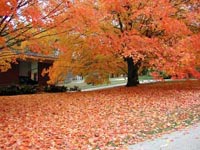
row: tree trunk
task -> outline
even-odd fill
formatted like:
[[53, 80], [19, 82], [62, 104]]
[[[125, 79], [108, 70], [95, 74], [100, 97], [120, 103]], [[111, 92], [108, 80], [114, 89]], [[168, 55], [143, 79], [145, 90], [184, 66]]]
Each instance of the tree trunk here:
[[134, 64], [133, 59], [132, 57], [129, 57], [125, 58], [126, 63], [127, 61], [128, 69], [128, 79], [126, 87], [127, 85], [127, 87], [136, 86], [138, 84], [139, 84], [138, 74], [139, 64], [139, 63]]

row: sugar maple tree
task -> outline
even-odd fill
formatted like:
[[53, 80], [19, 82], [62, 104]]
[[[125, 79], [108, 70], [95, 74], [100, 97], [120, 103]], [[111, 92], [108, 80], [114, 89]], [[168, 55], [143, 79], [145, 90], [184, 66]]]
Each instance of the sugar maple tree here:
[[[44, 1], [38, 0], [0, 0], [1, 5], [0, 10], [0, 53], [4, 54], [4, 51], [8, 51], [13, 50], [17, 53], [22, 53], [26, 50], [32, 50], [40, 52], [45, 50], [47, 52], [52, 50], [51, 45], [53, 43], [44, 39], [48, 37], [51, 37], [54, 35], [64, 33], [69, 29], [64, 27], [62, 30], [54, 30], [55, 28], [68, 20], [69, 16], [62, 17], [62, 13], [66, 12], [70, 5], [69, 1], [65, 0], [48, 0]], [[1, 67], [0, 71], [6, 71], [9, 67], [9, 63], [11, 63], [14, 58], [8, 58], [11, 56], [0, 55], [1, 63]], [[46, 47], [45, 48], [40, 44], [43, 39]]]
[[[161, 71], [174, 77], [186, 77], [191, 75], [199, 78], [199, 73], [195, 67], [199, 65], [199, 58], [200, 48], [198, 43], [199, 31], [199, 5], [198, 0], [103, 0], [94, 1], [92, 0], [75, 1], [59, 0], [48, 0], [44, 2], [39, 0], [21, 0], [17, 1], [13, 0], [9, 1], [1, 0], [2, 8], [1, 6], [0, 41], [0, 50], [8, 49], [17, 49], [19, 44], [21, 49], [28, 47], [31, 50], [41, 52], [47, 54], [56, 49], [60, 51], [59, 59], [55, 62], [53, 67], [48, 72], [51, 79], [50, 83], [54, 83], [58, 80], [63, 80], [67, 72], [71, 72], [85, 76], [87, 82], [94, 82], [99, 83], [108, 81], [109, 74], [118, 72], [118, 68], [123, 68], [124, 71], [128, 70], [128, 79], [127, 86], [138, 85], [138, 69], [142, 67], [148, 68], [154, 71], [154, 75], [158, 77]], [[124, 69], [125, 65], [123, 61], [127, 63], [127, 69]]]
[[[163, 72], [174, 77], [178, 77], [183, 78], [191, 75], [199, 78], [199, 73], [195, 67], [199, 65], [199, 53], [200, 48], [197, 40], [199, 36], [199, 6], [198, 1], [193, 0], [187, 1], [159, 0], [105, 0], [93, 1], [87, 0], [85, 1], [75, 1], [70, 9], [69, 13], [73, 13], [73, 18], [70, 19], [71, 32], [58, 40], [58, 43], [63, 43], [66, 51], [63, 51], [60, 58], [49, 71], [51, 79], [56, 78], [56, 76], [61, 75], [63, 71], [69, 70], [89, 77], [96, 75], [101, 77], [99, 78], [103, 82], [102, 78], [108, 78], [108, 74], [118, 67], [117, 66], [119, 60], [127, 62], [128, 78], [127, 86], [138, 85], [138, 70], [142, 67], [148, 68], [154, 71], [154, 76], [159, 77], [159, 73]], [[73, 42], [66, 40], [73, 37], [74, 38]], [[63, 66], [63, 62], [67, 62], [68, 65]], [[110, 64], [104, 59], [111, 60], [110, 66]], [[59, 71], [59, 64], [63, 67]], [[76, 62], [78, 67], [73, 66]], [[101, 74], [102, 68], [104, 75]], [[89, 69], [80, 69], [82, 68], [91, 68]], [[96, 77], [96, 81], [98, 82], [98, 77]], [[65, 39], [64, 42], [59, 42]], [[71, 63], [68, 62], [72, 59]]]
[[67, 74], [72, 73], [76, 75], [80, 75], [85, 77], [85, 82], [94, 84], [107, 83], [109, 82], [109, 74], [122, 74], [126, 72], [126, 65], [122, 59], [116, 55], [112, 53], [108, 53], [106, 56], [106, 54], [101, 52], [103, 48], [104, 50], [107, 48], [106, 46], [101, 44], [99, 40], [99, 36], [96, 37], [92, 35], [90, 35], [94, 33], [89, 33], [85, 32], [84, 34], [84, 38], [79, 34], [71, 35], [71, 32], [67, 35], [61, 36], [58, 37], [59, 40], [55, 46], [56, 47], [58, 47], [61, 52], [57, 61], [54, 62], [53, 67], [46, 71], [43, 72], [45, 73], [49, 73], [51, 79], [49, 82], [50, 84], [54, 84], [64, 80], [65, 79]]

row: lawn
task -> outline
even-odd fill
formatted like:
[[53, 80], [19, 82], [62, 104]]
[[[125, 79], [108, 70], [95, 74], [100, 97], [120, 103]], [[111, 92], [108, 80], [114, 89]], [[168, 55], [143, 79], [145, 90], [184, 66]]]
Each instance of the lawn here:
[[123, 84], [125, 85], [127, 81], [125, 78], [121, 77], [119, 78], [110, 78], [110, 83], [106, 84], [94, 85], [85, 83], [84, 80], [77, 81], [73, 81], [69, 83], [63, 85], [65, 85], [65, 86], [70, 88], [71, 87], [77, 86], [82, 90], [88, 89], [101, 87], [110, 86], [116, 85]]
[[[126, 85], [127, 81], [127, 78], [123, 77], [120, 77], [116, 78], [111, 78], [109, 79], [110, 83], [108, 84], [95, 85], [89, 84], [87, 84], [83, 81], [85, 80], [75, 81], [74, 81], [64, 84], [65, 86], [70, 88], [76, 86], [77, 86], [81, 89], [83, 90], [88, 89], [102, 87], [118, 85]], [[146, 75], [144, 76], [139, 76], [139, 81], [141, 82], [148, 81], [154, 79], [150, 76]]]
[[200, 81], [187, 81], [183, 82], [173, 82], [161, 83], [145, 84], [130, 88], [122, 87], [96, 91], [71, 93], [41, 94], [13, 96], [0, 96], [0, 149], [6, 150], [9, 149], [35, 149], [82, 150], [97, 150], [126, 149], [127, 145], [131, 144], [161, 135], [161, 134], [179, 129], [194, 123], [200, 121]]

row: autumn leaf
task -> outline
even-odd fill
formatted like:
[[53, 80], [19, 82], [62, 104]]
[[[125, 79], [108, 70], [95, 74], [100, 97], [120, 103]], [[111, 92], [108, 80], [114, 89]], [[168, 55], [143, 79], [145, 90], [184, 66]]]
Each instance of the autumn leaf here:
[[175, 82], [145, 84], [130, 88], [122, 87], [96, 91], [71, 93], [47, 94], [22, 95], [18, 96], [0, 96], [0, 148], [3, 149], [62, 149], [78, 150], [87, 149], [117, 149], [121, 150], [127, 148], [127, 145], [135, 143], [159, 136], [162, 134], [171, 132], [197, 122], [200, 120], [200, 86], [199, 81], [173, 81]]

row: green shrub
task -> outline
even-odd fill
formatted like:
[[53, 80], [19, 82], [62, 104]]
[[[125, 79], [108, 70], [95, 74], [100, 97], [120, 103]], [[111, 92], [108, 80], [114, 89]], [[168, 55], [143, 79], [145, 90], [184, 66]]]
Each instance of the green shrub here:
[[37, 92], [37, 86], [29, 85], [10, 85], [12, 86], [1, 87], [0, 90], [0, 95], [11, 95], [26, 94], [32, 94]]
[[68, 90], [67, 87], [63, 86], [59, 86], [51, 85], [50, 86], [46, 86], [44, 89], [45, 92], [54, 92], [52, 93], [57, 92], [66, 92]]
[[0, 91], [0, 95], [15, 95], [20, 93], [20, 91], [18, 86], [13, 85], [11, 86], [5, 87], [1, 87]]
[[75, 86], [71, 88], [70, 87], [69, 91], [81, 91], [81, 89], [77, 86]]
[[37, 92], [38, 90], [37, 91], [37, 86], [29, 85], [24, 85], [19, 87], [21, 95], [22, 94], [33, 94]]

